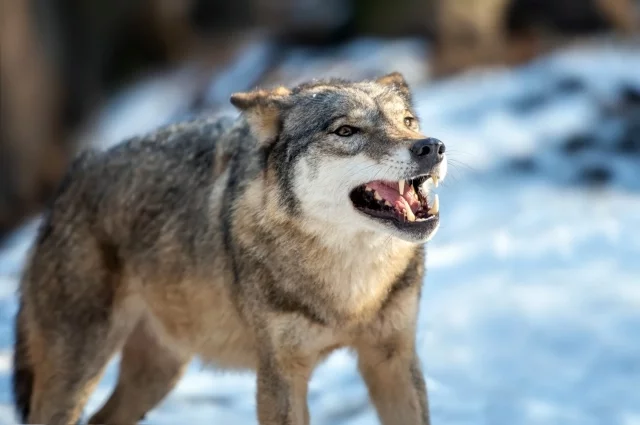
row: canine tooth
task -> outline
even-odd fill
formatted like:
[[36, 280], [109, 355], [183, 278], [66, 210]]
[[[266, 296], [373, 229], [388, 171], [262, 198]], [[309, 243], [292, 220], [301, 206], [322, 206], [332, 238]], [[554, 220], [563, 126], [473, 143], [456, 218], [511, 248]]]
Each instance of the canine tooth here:
[[437, 193], [434, 197], [433, 203], [431, 207], [428, 211], [429, 216], [430, 215], [434, 215], [438, 213], [439, 211], [439, 199]]
[[366, 192], [370, 192], [374, 190], [370, 187], [368, 185], [367, 187], [366, 185], [365, 190]]
[[374, 191], [374, 198], [379, 201], [380, 200], [382, 200], [382, 198], [380, 194], [376, 191]]
[[404, 192], [405, 180], [402, 180], [398, 182], [399, 192], [401, 195], [405, 193]]
[[416, 219], [416, 218], [412, 210], [409, 208], [410, 209], [406, 210], [406, 216], [408, 221], [410, 222], [414, 222]]
[[391, 207], [392, 205], [389, 201], [385, 200], [385, 206]]
[[419, 193], [426, 195], [429, 191], [429, 179], [423, 181], [421, 185], [418, 188]]
[[435, 188], [437, 188], [439, 184], [439, 177], [437, 176], [432, 176], [432, 180]]

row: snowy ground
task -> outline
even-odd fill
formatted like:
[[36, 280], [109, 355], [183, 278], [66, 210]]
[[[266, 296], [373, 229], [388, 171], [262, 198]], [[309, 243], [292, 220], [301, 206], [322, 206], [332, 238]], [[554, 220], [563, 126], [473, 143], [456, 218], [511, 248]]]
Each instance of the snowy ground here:
[[[639, 122], [640, 50], [600, 47], [563, 52], [522, 68], [470, 74], [446, 82], [416, 87], [416, 99], [424, 130], [446, 142], [451, 156], [451, 175], [440, 190], [442, 227], [429, 247], [428, 269], [418, 338], [421, 356], [429, 381], [433, 425], [640, 425], [640, 170], [638, 128], [632, 125]], [[166, 401], [146, 417], [149, 424], [256, 424], [253, 377], [248, 374], [224, 374], [194, 366]], [[317, 370], [311, 383], [309, 398], [313, 425], [360, 425], [377, 423], [351, 356], [339, 351]], [[24, 253], [33, 235], [33, 225], [25, 227], [0, 253], [0, 424], [11, 424], [10, 371], [12, 319], [16, 309], [14, 292]], [[145, 123], [134, 120], [135, 100], [126, 120], [113, 118], [102, 134], [136, 132], [165, 119], [160, 104]], [[87, 408], [96, 409], [113, 386], [116, 368], [113, 364]], [[185, 100], [175, 90], [175, 106]], [[154, 103], [143, 96], [137, 106]]]

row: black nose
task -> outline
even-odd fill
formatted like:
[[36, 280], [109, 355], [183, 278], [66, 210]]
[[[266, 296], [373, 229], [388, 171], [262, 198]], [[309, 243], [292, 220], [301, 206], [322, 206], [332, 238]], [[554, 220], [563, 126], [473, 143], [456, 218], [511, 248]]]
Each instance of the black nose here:
[[428, 138], [419, 140], [413, 144], [410, 149], [413, 154], [418, 157], [426, 157], [441, 158], [445, 152], [446, 148], [443, 142], [435, 138]]

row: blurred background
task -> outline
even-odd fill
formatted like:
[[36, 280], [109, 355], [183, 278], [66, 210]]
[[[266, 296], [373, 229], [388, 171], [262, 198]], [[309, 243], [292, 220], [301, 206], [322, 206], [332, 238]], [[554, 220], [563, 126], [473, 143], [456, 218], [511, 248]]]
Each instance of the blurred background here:
[[[106, 149], [124, 139], [197, 114], [235, 114], [227, 100], [232, 92], [332, 76], [358, 80], [400, 70], [411, 84], [424, 131], [447, 143], [451, 172], [440, 191], [442, 226], [430, 247], [417, 342], [429, 384], [433, 425], [575, 425], [640, 425], [640, 2], [635, 0], [31, 0], [0, 0], [0, 424], [15, 423], [9, 389], [17, 283], [41, 213], [77, 150], [90, 146]], [[195, 362], [176, 390], [144, 420], [151, 424], [195, 423], [256, 424], [253, 377], [249, 374], [218, 373]], [[311, 383], [309, 398], [314, 425], [361, 425], [378, 423], [350, 353], [338, 352], [317, 370]], [[88, 407], [91, 412], [104, 401], [115, 380], [117, 359], [110, 367]]]

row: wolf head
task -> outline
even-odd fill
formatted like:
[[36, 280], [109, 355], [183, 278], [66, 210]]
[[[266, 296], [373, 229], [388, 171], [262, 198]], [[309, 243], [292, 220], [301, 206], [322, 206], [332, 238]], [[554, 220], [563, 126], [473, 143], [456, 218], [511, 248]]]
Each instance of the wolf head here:
[[410, 242], [421, 243], [431, 238], [439, 226], [439, 202], [437, 196], [430, 193], [431, 188], [444, 178], [447, 170], [444, 143], [423, 134], [412, 106], [410, 89], [400, 73], [392, 73], [374, 81], [352, 82], [333, 80], [303, 84], [293, 89], [280, 88], [270, 91], [259, 91], [232, 94], [231, 103], [242, 111], [262, 151], [266, 153], [268, 166], [275, 176], [279, 202], [292, 214], [318, 232], [326, 231], [339, 232], [346, 237], [352, 232], [373, 232], [385, 236], [391, 235]]

